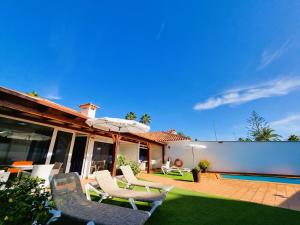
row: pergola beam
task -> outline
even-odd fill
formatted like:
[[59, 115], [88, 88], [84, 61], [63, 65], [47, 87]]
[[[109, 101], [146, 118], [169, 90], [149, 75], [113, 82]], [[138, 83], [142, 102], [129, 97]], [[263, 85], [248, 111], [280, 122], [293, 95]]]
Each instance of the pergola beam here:
[[120, 135], [116, 134], [113, 134], [112, 136], [113, 142], [113, 146], [112, 163], [112, 170], [111, 172], [112, 176], [116, 176], [116, 170], [117, 162], [117, 158], [119, 150], [120, 144]]
[[151, 143], [148, 142], [147, 145], [148, 150], [147, 154], [148, 152], [147, 157], [148, 163], [147, 172], [148, 173], [150, 173], [152, 169], [151, 161], [152, 155], [151, 157], [152, 154]]

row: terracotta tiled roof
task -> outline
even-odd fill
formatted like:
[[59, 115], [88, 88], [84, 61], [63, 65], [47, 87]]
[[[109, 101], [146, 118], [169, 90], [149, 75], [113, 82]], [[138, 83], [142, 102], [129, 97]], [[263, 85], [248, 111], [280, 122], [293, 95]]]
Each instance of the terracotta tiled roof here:
[[178, 141], [186, 140], [190, 140], [190, 138], [186, 137], [180, 135], [167, 132], [161, 131], [157, 131], [159, 132], [154, 132], [140, 133], [136, 134], [138, 135], [145, 138], [155, 141], [163, 142]]

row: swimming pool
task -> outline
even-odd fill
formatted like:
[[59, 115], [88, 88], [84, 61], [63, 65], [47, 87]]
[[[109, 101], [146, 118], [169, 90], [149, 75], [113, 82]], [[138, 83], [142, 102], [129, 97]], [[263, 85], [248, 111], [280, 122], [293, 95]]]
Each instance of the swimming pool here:
[[222, 178], [235, 179], [244, 180], [257, 181], [272, 182], [283, 183], [296, 184], [300, 184], [300, 178], [290, 178], [271, 176], [253, 175], [246, 175], [228, 174], [221, 174]]

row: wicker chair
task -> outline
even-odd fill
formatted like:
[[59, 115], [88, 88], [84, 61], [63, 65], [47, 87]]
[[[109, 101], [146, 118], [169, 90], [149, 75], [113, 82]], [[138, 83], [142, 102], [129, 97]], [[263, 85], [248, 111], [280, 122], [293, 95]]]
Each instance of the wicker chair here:
[[[73, 220], [77, 222], [84, 223], [100, 225], [140, 225], [144, 224], [149, 217], [149, 215], [147, 212], [139, 210], [135, 210], [127, 208], [95, 202], [87, 200], [83, 192], [79, 177], [77, 173], [61, 174], [54, 175], [54, 176], [51, 182], [51, 190], [53, 198], [56, 204], [57, 210], [61, 212], [62, 216], [66, 217]], [[54, 217], [51, 221], [55, 221]]]

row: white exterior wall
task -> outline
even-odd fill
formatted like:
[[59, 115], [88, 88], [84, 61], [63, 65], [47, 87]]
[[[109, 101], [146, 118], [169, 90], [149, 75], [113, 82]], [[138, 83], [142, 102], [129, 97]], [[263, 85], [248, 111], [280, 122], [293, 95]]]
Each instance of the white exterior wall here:
[[[127, 159], [133, 161], [138, 161], [139, 159], [139, 144], [126, 142], [122, 142], [120, 143], [119, 154], [124, 156]], [[152, 167], [153, 169], [160, 168], [162, 164], [162, 146], [152, 144], [151, 147], [152, 154], [151, 157]]]
[[[300, 142], [220, 142], [198, 142], [198, 143], [207, 147], [204, 149], [199, 149], [195, 150], [195, 165], [202, 159], [206, 159], [210, 161], [212, 165], [211, 171], [234, 172], [257, 173], [294, 175], [300, 175]], [[185, 167], [193, 167], [191, 148], [186, 147], [187, 142], [173, 142], [168, 144], [169, 147], [166, 148], [166, 157], [170, 157], [172, 161], [178, 158], [183, 159]]]
[[162, 164], [162, 147], [163, 146], [157, 145], [152, 144], [151, 147], [152, 153], [151, 151], [152, 155], [151, 154], [152, 162], [152, 168], [154, 169], [161, 168]]
[[138, 143], [122, 142], [121, 141], [119, 148], [119, 154], [122, 155], [127, 159], [133, 161], [138, 161], [139, 159], [139, 145]]
[[[169, 142], [166, 147], [165, 150], [165, 160], [168, 160], [168, 158], [172, 161], [170, 162], [174, 162], [175, 159], [181, 159], [183, 162], [183, 167], [193, 168], [192, 158], [192, 155], [191, 148], [186, 147], [190, 141], [175, 141], [173, 142]], [[197, 162], [196, 159], [195, 162]]]

